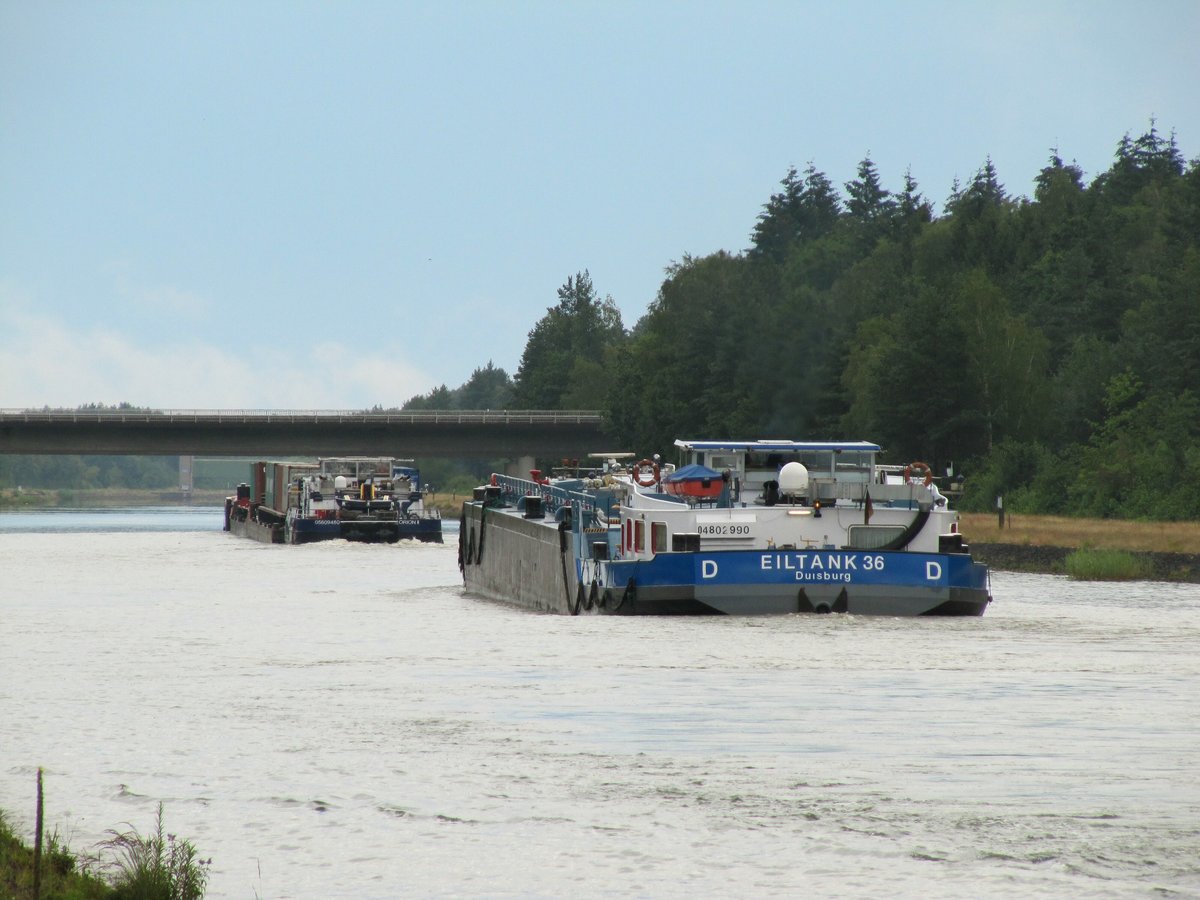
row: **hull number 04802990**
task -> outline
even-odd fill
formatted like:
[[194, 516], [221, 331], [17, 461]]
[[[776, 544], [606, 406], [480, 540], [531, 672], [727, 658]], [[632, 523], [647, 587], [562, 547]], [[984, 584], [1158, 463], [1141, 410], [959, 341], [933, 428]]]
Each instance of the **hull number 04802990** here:
[[697, 528], [698, 534], [706, 536], [749, 536], [751, 533], [751, 524], [700, 524]]

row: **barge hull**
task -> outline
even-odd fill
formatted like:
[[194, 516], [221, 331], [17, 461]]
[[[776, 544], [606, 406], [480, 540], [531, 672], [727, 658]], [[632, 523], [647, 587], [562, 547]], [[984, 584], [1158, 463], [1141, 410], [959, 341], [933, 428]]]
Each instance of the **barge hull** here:
[[236, 536], [247, 537], [265, 543], [284, 543], [285, 539], [284, 528], [281, 522], [269, 522], [260, 520], [254, 513], [247, 513], [244, 507], [237, 507], [227, 502], [225, 517], [225, 530]]
[[579, 584], [575, 564], [569, 549], [569, 534], [540, 520], [529, 520], [510, 514], [496, 512], [479, 504], [465, 503], [460, 530], [459, 556], [466, 590], [471, 593], [541, 611], [570, 614]]
[[[583, 613], [624, 615], [768, 615], [839, 612], [882, 616], [982, 616], [990, 603], [986, 567], [961, 554], [870, 553], [872, 569], [863, 572], [857, 551], [820, 551], [821, 564], [845, 566], [837, 580], [800, 583], [792, 566], [801, 561], [795, 551], [722, 551], [668, 554], [649, 561], [612, 561], [576, 560], [571, 552], [571, 536], [566, 527], [469, 502], [464, 505], [460, 531], [460, 563], [467, 592], [541, 611], [570, 614]], [[723, 583], [706, 583], [705, 571], [742, 573]], [[936, 583], [922, 584], [922, 573], [938, 572]], [[895, 572], [895, 582], [867, 573]], [[753, 577], [755, 568], [768, 575]]]

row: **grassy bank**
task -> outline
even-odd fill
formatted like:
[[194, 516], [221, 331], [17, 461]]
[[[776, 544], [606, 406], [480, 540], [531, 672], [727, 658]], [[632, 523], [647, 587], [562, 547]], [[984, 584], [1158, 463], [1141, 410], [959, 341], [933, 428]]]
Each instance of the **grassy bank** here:
[[[192, 843], [165, 832], [163, 806], [160, 802], [154, 831], [143, 835], [131, 826], [127, 831], [108, 830], [108, 839], [98, 845], [102, 855], [81, 856], [69, 849], [55, 831], [42, 831], [42, 840], [31, 847], [25, 843], [4, 812], [0, 810], [0, 900], [172, 900], [203, 900], [211, 861], [201, 859]], [[37, 822], [42, 822], [42, 773], [39, 769], [37, 785]]]
[[1090, 580], [1154, 580], [1200, 583], [1200, 522], [1171, 523], [1086, 519], [1046, 516], [1006, 516], [1004, 528], [999, 527], [998, 516], [991, 514], [962, 514], [961, 526], [975, 557], [995, 569], [1068, 575], [1072, 578]]
[[35, 891], [35, 851], [23, 842], [0, 811], [0, 896], [6, 900], [24, 900], [28, 898], [62, 898], [66, 900], [95, 900], [114, 897], [114, 889], [105, 881], [82, 866], [77, 857], [64, 846], [53, 833], [48, 836], [42, 849], [39, 882]]
[[971, 544], [978, 543], [1060, 547], [1072, 549], [1093, 548], [1162, 553], [1200, 554], [1200, 522], [1180, 522], [1170, 523], [1040, 516], [1006, 515], [1004, 528], [1000, 528], [996, 514], [963, 513], [960, 517], [962, 530]]

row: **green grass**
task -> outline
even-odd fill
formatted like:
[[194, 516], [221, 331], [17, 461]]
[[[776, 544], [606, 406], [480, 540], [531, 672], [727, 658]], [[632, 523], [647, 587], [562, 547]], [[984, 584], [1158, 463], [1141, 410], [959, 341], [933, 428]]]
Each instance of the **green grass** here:
[[[211, 859], [202, 861], [191, 842], [164, 833], [163, 808], [160, 803], [154, 832], [143, 836], [132, 826], [125, 832], [109, 831], [110, 838], [100, 848], [115, 855], [115, 861], [106, 864], [98, 857], [82, 859], [68, 849], [56, 833], [47, 834], [43, 842], [40, 894], [36, 900], [200, 900], [204, 896]], [[34, 900], [34, 849], [26, 845], [0, 813], [0, 900]], [[99, 873], [104, 868], [113, 870], [106, 876]]]
[[[81, 865], [76, 855], [70, 852], [55, 832], [45, 837], [43, 851], [40, 897], [44, 900], [100, 900], [113, 897], [113, 888], [104, 879], [90, 871], [86, 864]], [[34, 850], [24, 844], [0, 812], [0, 896], [6, 900], [23, 900], [34, 897]]]
[[1078, 580], [1109, 581], [1147, 579], [1151, 577], [1151, 568], [1147, 560], [1125, 550], [1085, 547], [1069, 554], [1064, 561], [1065, 568], [1069, 577]]
[[119, 900], [199, 900], [203, 897], [207, 879], [207, 869], [212, 859], [200, 860], [192, 843], [164, 833], [163, 805], [160, 801], [154, 833], [143, 836], [132, 825], [127, 832], [110, 831], [111, 838], [102, 845], [116, 854], [117, 877], [113, 897]]

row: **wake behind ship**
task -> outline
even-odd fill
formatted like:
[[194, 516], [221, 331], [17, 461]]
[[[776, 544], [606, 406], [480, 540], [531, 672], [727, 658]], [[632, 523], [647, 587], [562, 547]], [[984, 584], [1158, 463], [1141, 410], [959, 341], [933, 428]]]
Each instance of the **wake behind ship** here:
[[731, 441], [675, 441], [687, 464], [677, 468], [646, 459], [630, 465], [631, 454], [597, 454], [595, 467], [567, 467], [548, 479], [535, 469], [528, 479], [496, 474], [463, 505], [460, 532], [460, 566], [468, 592], [548, 612], [635, 615], [842, 613], [895, 616], [981, 616], [991, 601], [988, 569], [972, 559], [953, 512], [925, 463], [892, 468], [878, 464], [879, 445], [863, 442]]

